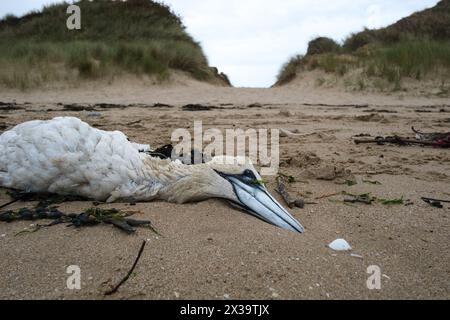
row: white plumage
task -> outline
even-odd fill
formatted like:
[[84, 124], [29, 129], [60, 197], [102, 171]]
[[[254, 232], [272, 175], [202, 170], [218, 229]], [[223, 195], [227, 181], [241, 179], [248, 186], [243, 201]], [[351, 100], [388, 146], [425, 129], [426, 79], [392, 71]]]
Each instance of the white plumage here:
[[143, 154], [138, 150], [150, 147], [131, 143], [124, 134], [118, 131], [108, 132], [94, 128], [74, 117], [59, 117], [48, 121], [35, 120], [20, 124], [0, 136], [0, 185], [11, 188], [36, 192], [49, 192], [67, 194], [74, 194], [100, 200], [106, 200], [114, 190], [121, 186], [139, 183], [143, 178], [140, 174], [143, 164]]
[[269, 193], [261, 183], [261, 179], [252, 164], [239, 158], [229, 157], [218, 157], [207, 163], [189, 166], [177, 161], [152, 157], [145, 153], [151, 147], [130, 142], [122, 132], [116, 131], [109, 132], [94, 128], [75, 117], [58, 117], [47, 121], [36, 120], [20, 124], [0, 135], [0, 186], [32, 192], [46, 192], [75, 195], [107, 202], [121, 200], [149, 201], [159, 199], [180, 203], [215, 198], [227, 199], [234, 204], [268, 222], [287, 229], [302, 232], [303, 228]]

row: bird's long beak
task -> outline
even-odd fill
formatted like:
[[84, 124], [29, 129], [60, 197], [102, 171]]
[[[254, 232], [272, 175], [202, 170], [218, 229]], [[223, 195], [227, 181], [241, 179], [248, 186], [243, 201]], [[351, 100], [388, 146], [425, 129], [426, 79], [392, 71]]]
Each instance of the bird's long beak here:
[[239, 202], [234, 204], [255, 216], [269, 223], [282, 228], [296, 232], [303, 233], [304, 229], [300, 223], [275, 199], [270, 194], [262, 183], [251, 179], [245, 175], [231, 175], [220, 173], [219, 174], [224, 178], [229, 181], [232, 185]]

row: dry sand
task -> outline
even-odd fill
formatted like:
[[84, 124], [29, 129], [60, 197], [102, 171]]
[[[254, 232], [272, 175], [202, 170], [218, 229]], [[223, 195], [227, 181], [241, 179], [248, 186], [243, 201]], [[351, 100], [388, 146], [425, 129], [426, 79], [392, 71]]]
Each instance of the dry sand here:
[[[449, 205], [440, 210], [420, 201], [421, 196], [450, 198], [450, 152], [433, 148], [354, 145], [350, 137], [362, 133], [376, 135], [409, 134], [411, 125], [426, 131], [450, 131], [450, 99], [352, 93], [311, 88], [238, 89], [213, 87], [205, 84], [185, 83], [181, 86], [146, 87], [129, 81], [107, 86], [96, 84], [91, 87], [23, 92], [2, 90], [0, 101], [7, 102], [15, 101], [25, 109], [0, 112], [0, 131], [30, 119], [46, 119], [61, 115], [76, 116], [102, 129], [121, 130], [134, 140], [156, 146], [170, 142], [170, 133], [176, 128], [192, 128], [193, 120], [201, 119], [206, 127], [231, 128], [279, 128], [312, 134], [301, 136], [280, 137], [281, 171], [303, 180], [289, 186], [290, 193], [318, 203], [290, 211], [307, 229], [302, 235], [279, 229], [231, 208], [221, 200], [210, 200], [195, 204], [176, 205], [163, 202], [105, 205], [100, 207], [130, 208], [141, 212], [135, 217], [150, 219], [161, 236], [143, 228], [131, 237], [109, 226], [101, 226], [76, 230], [62, 225], [15, 237], [15, 233], [29, 226], [30, 222], [0, 223], [0, 298], [104, 299], [103, 293], [129, 270], [143, 239], [150, 239], [134, 274], [112, 298], [117, 299], [239, 299], [339, 299], [450, 298]], [[370, 192], [377, 197], [410, 199], [414, 204], [389, 206], [358, 204], [351, 206], [331, 200], [341, 200], [342, 196], [313, 200], [319, 196], [343, 190], [354, 193]], [[339, 185], [334, 182], [302, 177], [305, 169], [323, 165], [341, 166], [353, 171], [359, 184], [353, 186]], [[121, 109], [100, 109], [101, 117], [89, 117], [87, 111], [67, 112], [60, 103], [86, 103], [143, 104], [148, 106], [131, 106]], [[66, 268], [69, 264], [81, 266], [82, 289], [73, 291], [66, 288]], [[367, 267], [378, 265], [383, 273], [381, 290], [367, 290]], [[335, 253], [325, 246], [335, 238], [344, 238], [353, 246], [353, 252]], [[60, 210], [77, 213], [92, 206], [91, 202], [62, 203]], [[189, 103], [200, 103], [224, 108], [198, 112], [182, 111], [181, 107]], [[5, 191], [0, 189], [0, 204], [8, 201]], [[268, 177], [268, 189], [273, 190], [276, 179]], [[364, 179], [380, 181], [381, 185], [364, 184]], [[155, 103], [165, 103], [173, 107], [148, 107]], [[18, 203], [10, 207], [15, 209], [32, 204]], [[261, 104], [251, 109], [246, 106], [255, 103]], [[341, 106], [351, 104], [364, 106]]]

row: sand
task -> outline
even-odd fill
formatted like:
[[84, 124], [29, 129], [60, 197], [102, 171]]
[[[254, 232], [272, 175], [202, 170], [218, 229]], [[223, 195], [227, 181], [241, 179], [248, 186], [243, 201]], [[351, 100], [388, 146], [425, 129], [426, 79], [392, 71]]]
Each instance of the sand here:
[[[450, 99], [409, 96], [405, 93], [388, 95], [356, 93], [335, 89], [302, 88], [294, 86], [269, 89], [222, 88], [194, 82], [161, 86], [144, 86], [137, 81], [126, 80], [107, 86], [95, 83], [76, 88], [38, 90], [23, 92], [2, 89], [1, 102], [15, 102], [24, 109], [0, 112], [0, 131], [30, 119], [46, 119], [61, 115], [76, 116], [101, 129], [124, 131], [132, 140], [157, 146], [170, 142], [170, 133], [176, 128], [192, 128], [194, 120], [202, 120], [206, 127], [229, 128], [280, 128], [305, 134], [280, 138], [281, 172], [296, 177], [298, 181], [288, 186], [292, 195], [318, 203], [290, 211], [307, 229], [300, 235], [271, 226], [232, 208], [225, 202], [213, 199], [200, 203], [179, 205], [162, 202], [140, 203], [132, 207], [127, 203], [103, 204], [99, 206], [139, 211], [137, 218], [150, 219], [160, 235], [141, 228], [131, 237], [109, 226], [75, 229], [61, 225], [19, 236], [13, 234], [30, 226], [30, 222], [0, 223], [0, 299], [241, 299], [450, 299], [449, 204], [442, 209], [434, 208], [421, 201], [420, 197], [450, 198], [450, 151], [431, 148], [366, 145], [354, 145], [350, 137], [363, 133], [378, 135], [410, 135], [411, 125], [426, 131], [450, 131]], [[344, 205], [342, 195], [316, 200], [319, 196], [342, 191], [357, 193], [371, 192], [376, 197], [410, 199], [413, 205], [386, 206], [379, 203]], [[352, 186], [342, 185], [305, 175], [305, 171], [318, 166], [336, 166], [351, 170], [358, 183]], [[148, 244], [134, 274], [114, 296], [104, 297], [103, 293], [122, 278], [131, 266], [143, 239], [148, 239]], [[87, 111], [70, 112], [62, 109], [66, 103], [94, 104], [99, 103], [123, 104], [128, 107], [100, 109], [101, 117], [91, 117]], [[66, 267], [77, 264], [81, 269], [81, 290], [68, 290]], [[377, 265], [382, 271], [380, 290], [368, 290], [366, 283], [368, 278], [367, 267]], [[354, 249], [349, 252], [334, 252], [326, 245], [338, 238], [345, 238]], [[62, 203], [60, 210], [67, 212], [79, 212], [92, 206], [91, 202]], [[181, 107], [189, 103], [199, 103], [222, 108], [198, 112], [182, 111]], [[266, 177], [267, 185], [274, 195], [275, 177]], [[6, 190], [0, 189], [0, 204], [9, 201]], [[16, 203], [7, 208], [16, 209], [33, 203]], [[150, 107], [156, 103], [168, 104], [172, 107]], [[362, 180], [379, 181], [377, 185], [366, 183]], [[250, 108], [246, 106], [256, 103], [260, 105]]]

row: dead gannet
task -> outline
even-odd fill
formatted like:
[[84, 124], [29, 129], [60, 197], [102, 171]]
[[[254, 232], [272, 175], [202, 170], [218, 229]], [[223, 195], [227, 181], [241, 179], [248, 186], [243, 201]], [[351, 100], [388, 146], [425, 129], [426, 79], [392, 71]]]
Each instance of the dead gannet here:
[[0, 135], [0, 186], [32, 192], [46, 192], [75, 195], [97, 200], [111, 202], [119, 200], [149, 201], [159, 199], [171, 202], [182, 203], [204, 200], [210, 198], [221, 198], [269, 223], [292, 231], [303, 232], [303, 228], [269, 193], [261, 182], [261, 178], [251, 163], [242, 164], [223, 162], [228, 157], [217, 157], [208, 163], [196, 165], [185, 165], [180, 162], [152, 157], [143, 152], [151, 147], [130, 142], [122, 132], [116, 131], [109, 132], [94, 128], [77, 118], [71, 117], [58, 117], [51, 120], [35, 120], [20, 124]]

